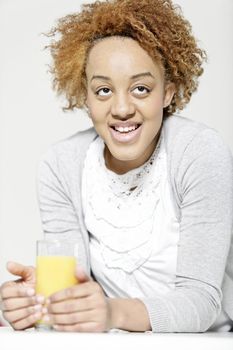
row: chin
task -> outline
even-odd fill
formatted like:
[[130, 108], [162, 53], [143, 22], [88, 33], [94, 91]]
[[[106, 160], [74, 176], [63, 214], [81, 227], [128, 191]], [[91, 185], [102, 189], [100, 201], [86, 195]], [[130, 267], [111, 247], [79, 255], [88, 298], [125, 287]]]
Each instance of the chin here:
[[124, 162], [128, 162], [137, 160], [140, 156], [141, 155], [133, 154], [127, 154], [123, 153], [125, 154], [115, 153], [111, 153], [111, 154], [116, 160]]

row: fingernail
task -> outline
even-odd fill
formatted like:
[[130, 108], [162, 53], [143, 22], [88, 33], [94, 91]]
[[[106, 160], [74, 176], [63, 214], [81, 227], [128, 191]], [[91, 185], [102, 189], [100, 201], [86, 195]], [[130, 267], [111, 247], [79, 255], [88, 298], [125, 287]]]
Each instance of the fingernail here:
[[38, 304], [34, 306], [34, 310], [37, 311], [42, 309], [42, 305], [40, 304]]
[[36, 297], [36, 301], [41, 304], [43, 304], [45, 301], [45, 297], [41, 295], [37, 295]]
[[59, 326], [57, 325], [53, 325], [53, 329], [58, 330], [59, 328]]
[[36, 312], [34, 315], [35, 319], [40, 319], [41, 317], [41, 313], [40, 312]]
[[35, 294], [35, 290], [32, 288], [30, 288], [26, 290], [26, 294], [29, 296], [33, 296]]
[[78, 264], [76, 267], [76, 272], [79, 273], [85, 273], [83, 269], [84, 268], [81, 268]]
[[42, 311], [43, 314], [47, 314], [48, 312], [48, 310], [45, 306], [44, 308], [43, 306]]
[[50, 317], [48, 315], [44, 315], [46, 316], [43, 316], [42, 321], [45, 322], [49, 322], [50, 321]]

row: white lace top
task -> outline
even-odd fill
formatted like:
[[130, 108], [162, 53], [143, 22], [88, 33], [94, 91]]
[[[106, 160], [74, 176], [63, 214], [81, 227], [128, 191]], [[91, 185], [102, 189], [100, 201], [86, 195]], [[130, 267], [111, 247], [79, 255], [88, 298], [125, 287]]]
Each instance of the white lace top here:
[[99, 137], [92, 142], [87, 153], [83, 173], [82, 189], [85, 223], [90, 234], [91, 269], [94, 275], [104, 289], [107, 295], [111, 297], [138, 297], [153, 296], [155, 290], [159, 293], [165, 293], [173, 287], [176, 270], [177, 244], [179, 237], [179, 225], [175, 217], [170, 196], [167, 177], [167, 169], [166, 154], [162, 135], [157, 147], [151, 157], [145, 164], [122, 175], [118, 175], [106, 168], [104, 157], [104, 141]]

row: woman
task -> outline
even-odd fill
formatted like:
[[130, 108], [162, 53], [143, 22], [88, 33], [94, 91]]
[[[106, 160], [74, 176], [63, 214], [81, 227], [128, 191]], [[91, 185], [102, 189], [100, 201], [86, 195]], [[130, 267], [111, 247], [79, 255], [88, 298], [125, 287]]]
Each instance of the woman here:
[[46, 238], [79, 239], [80, 253], [79, 259], [83, 269], [77, 269], [77, 278], [82, 283], [52, 295], [44, 306], [44, 297], [35, 295], [35, 268], [13, 263], [8, 263], [8, 271], [22, 278], [17, 282], [7, 282], [1, 288], [2, 305], [5, 319], [17, 330], [32, 327], [41, 316], [57, 330], [84, 332], [103, 332], [115, 328], [131, 331], [174, 332], [203, 332], [210, 329], [229, 331], [232, 325], [233, 313], [232, 254], [230, 250], [233, 212], [232, 159], [230, 152], [216, 132], [206, 126], [174, 115], [176, 111], [183, 109], [197, 88], [198, 78], [202, 73], [202, 64], [205, 54], [198, 46], [191, 32], [191, 27], [176, 7], [168, 0], [114, 0], [85, 5], [81, 13], [62, 18], [50, 35], [60, 37], [52, 42], [50, 46], [54, 62], [53, 70], [55, 87], [59, 93], [65, 94], [68, 102], [67, 109], [85, 108], [95, 127], [78, 133], [52, 146], [39, 165], [38, 190], [42, 222]]

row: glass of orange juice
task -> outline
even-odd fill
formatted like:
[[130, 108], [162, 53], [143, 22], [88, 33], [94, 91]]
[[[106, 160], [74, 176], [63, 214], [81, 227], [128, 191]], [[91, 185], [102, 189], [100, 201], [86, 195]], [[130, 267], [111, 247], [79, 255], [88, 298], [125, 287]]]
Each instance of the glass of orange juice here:
[[[77, 284], [77, 280], [75, 276], [75, 270], [77, 262], [78, 254], [78, 242], [74, 240], [68, 241], [64, 239], [60, 240], [41, 240], [37, 241], [37, 250], [36, 273], [36, 293], [42, 295], [46, 298], [56, 292], [61, 290], [72, 286]], [[36, 329], [52, 329], [49, 325], [39, 321], [36, 325]]]

